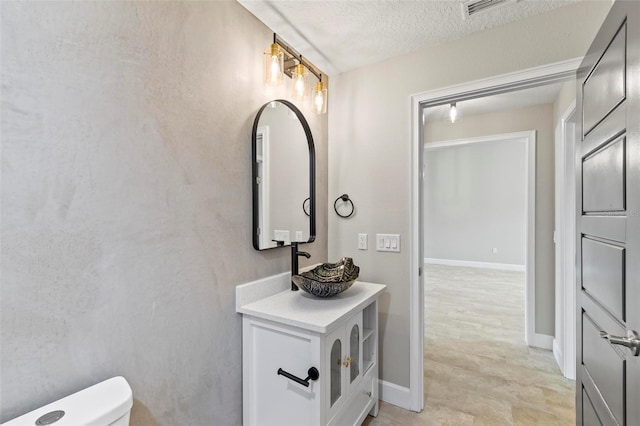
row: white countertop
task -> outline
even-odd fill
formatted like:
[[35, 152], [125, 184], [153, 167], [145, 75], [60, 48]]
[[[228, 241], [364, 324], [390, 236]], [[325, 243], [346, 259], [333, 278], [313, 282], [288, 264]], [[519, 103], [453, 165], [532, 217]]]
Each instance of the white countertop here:
[[242, 314], [294, 326], [324, 334], [332, 330], [334, 324], [341, 318], [361, 309], [375, 299], [377, 295], [385, 289], [386, 285], [376, 284], [357, 281], [349, 289], [333, 297], [327, 298], [319, 298], [311, 295], [301, 290], [293, 292], [289, 290], [237, 307], [236, 311]]

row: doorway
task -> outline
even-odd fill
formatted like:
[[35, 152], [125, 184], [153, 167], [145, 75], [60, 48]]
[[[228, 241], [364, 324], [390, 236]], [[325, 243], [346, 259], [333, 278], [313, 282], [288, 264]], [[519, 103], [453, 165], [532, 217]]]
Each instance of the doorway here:
[[423, 358], [424, 336], [424, 276], [423, 272], [424, 246], [424, 231], [422, 222], [423, 212], [423, 193], [422, 174], [423, 154], [422, 150], [423, 130], [423, 114], [425, 108], [471, 99], [533, 87], [549, 83], [572, 80], [581, 59], [576, 59], [483, 80], [418, 94], [411, 96], [412, 120], [412, 197], [411, 220], [412, 240], [410, 244], [411, 254], [411, 306], [410, 337], [411, 341], [410, 354], [410, 408], [415, 411], [421, 411], [424, 406], [423, 390], [424, 386], [424, 371]]

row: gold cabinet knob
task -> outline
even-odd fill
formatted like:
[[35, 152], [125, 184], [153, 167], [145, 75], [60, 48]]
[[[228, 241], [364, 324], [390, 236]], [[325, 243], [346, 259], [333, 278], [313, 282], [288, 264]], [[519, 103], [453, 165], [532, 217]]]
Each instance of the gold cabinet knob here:
[[351, 356], [347, 357], [344, 363], [343, 362], [344, 367], [349, 367], [349, 366], [352, 361], [353, 360]]

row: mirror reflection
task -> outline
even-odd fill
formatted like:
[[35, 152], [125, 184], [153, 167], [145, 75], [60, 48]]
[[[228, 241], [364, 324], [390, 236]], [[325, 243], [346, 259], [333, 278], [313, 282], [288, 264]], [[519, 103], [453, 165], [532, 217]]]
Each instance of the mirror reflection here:
[[291, 241], [304, 242], [312, 242], [315, 238], [315, 154], [312, 136], [307, 122], [302, 113], [290, 102], [283, 100], [276, 100], [266, 104], [260, 109], [254, 122], [252, 139], [253, 155], [253, 244], [255, 249], [260, 250], [290, 245]]

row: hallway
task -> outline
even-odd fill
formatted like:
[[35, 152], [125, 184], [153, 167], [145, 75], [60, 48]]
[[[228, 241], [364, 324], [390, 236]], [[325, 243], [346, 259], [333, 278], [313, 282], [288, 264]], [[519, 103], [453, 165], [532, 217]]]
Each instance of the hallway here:
[[376, 419], [368, 418], [365, 424], [376, 425], [569, 425], [575, 424], [574, 401], [574, 382], [563, 378], [550, 351], [526, 347], [524, 340], [524, 272], [516, 272], [436, 265], [426, 265], [425, 299], [425, 409], [418, 415], [381, 402], [380, 414]]

